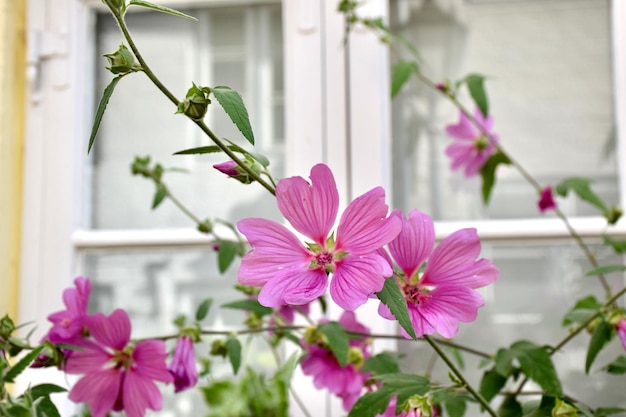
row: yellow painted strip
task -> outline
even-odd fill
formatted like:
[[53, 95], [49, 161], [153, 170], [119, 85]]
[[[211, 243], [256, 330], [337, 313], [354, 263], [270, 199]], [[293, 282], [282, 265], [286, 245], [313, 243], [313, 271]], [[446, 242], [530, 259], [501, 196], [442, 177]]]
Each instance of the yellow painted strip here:
[[0, 315], [8, 314], [15, 319], [17, 315], [18, 305], [19, 275], [21, 232], [23, 153], [25, 119], [24, 115], [26, 76], [26, 0], [0, 0]]

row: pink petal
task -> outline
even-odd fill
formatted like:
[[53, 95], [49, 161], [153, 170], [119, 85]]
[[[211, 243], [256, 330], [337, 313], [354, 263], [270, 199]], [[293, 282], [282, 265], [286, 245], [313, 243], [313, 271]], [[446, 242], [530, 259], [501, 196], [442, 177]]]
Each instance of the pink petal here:
[[361, 323], [356, 320], [356, 314], [352, 311], [344, 311], [338, 321], [346, 330], [354, 332], [365, 333], [371, 333], [369, 328], [365, 326]]
[[85, 318], [85, 323], [92, 335], [99, 343], [117, 350], [121, 350], [127, 345], [130, 340], [131, 330], [131, 324], [128, 315], [124, 310], [117, 309], [108, 317], [101, 313]]
[[113, 408], [120, 391], [121, 375], [116, 369], [106, 369], [96, 372], [91, 372], [77, 382], [69, 393], [69, 399], [75, 402], [87, 402], [90, 407], [91, 413], [93, 417], [105, 417]]
[[616, 331], [619, 338], [625, 350], [626, 350], [626, 319], [622, 318], [617, 324], [616, 327]]
[[427, 322], [440, 334], [444, 337], [449, 338], [454, 337], [458, 330], [458, 322], [470, 322], [476, 319], [478, 312], [478, 308], [484, 305], [484, 300], [476, 291], [466, 287], [450, 285], [436, 287], [430, 294], [431, 298], [421, 303], [417, 308], [422, 318]]
[[243, 257], [238, 273], [238, 281], [244, 285], [261, 286], [274, 277], [281, 271], [287, 269], [302, 269], [307, 268], [312, 259], [311, 255], [296, 236], [285, 227], [270, 220], [255, 218], [240, 220], [236, 226], [247, 238], [253, 248], [250, 252]]
[[378, 314], [382, 317], [389, 320], [395, 320], [395, 318], [388, 307], [383, 303], [381, 301], [378, 307]]
[[410, 212], [408, 220], [403, 217], [400, 211], [396, 210], [391, 215], [402, 220], [402, 230], [394, 240], [389, 243], [389, 249], [392, 256], [405, 274], [407, 278], [412, 277], [422, 264], [429, 256], [433, 248], [435, 240], [435, 234], [433, 222], [429, 215], [423, 214], [416, 210]]
[[64, 367], [64, 371], [70, 374], [83, 374], [91, 372], [99, 371], [113, 356], [97, 344], [91, 340], [86, 339], [81, 342], [80, 350], [72, 351], [72, 354], [68, 356]]
[[477, 107], [474, 112], [474, 116], [477, 122], [488, 132], [492, 131], [494, 121], [493, 116], [489, 115], [486, 119], [483, 115], [482, 111]]
[[165, 382], [173, 382], [173, 377], [168, 370], [165, 362], [167, 355], [165, 342], [156, 340], [146, 340], [138, 343], [133, 350], [132, 355], [135, 363], [136, 369], [141, 375], [150, 379]]
[[342, 214], [337, 231], [336, 250], [341, 251], [345, 250], [354, 255], [361, 255], [373, 252], [390, 242], [399, 233], [401, 226], [400, 220], [394, 217], [388, 218], [388, 207], [385, 203], [385, 192], [381, 187], [377, 187], [353, 200]]
[[339, 196], [333, 175], [330, 169], [325, 164], [317, 164], [310, 171], [311, 184], [301, 177], [293, 177], [280, 180], [276, 189], [276, 196], [278, 207], [284, 216], [296, 230], [323, 246], [336, 218], [339, 205]]
[[473, 288], [479, 288], [489, 284], [498, 278], [499, 271], [490, 260], [483, 259], [475, 261], [480, 252], [480, 241], [475, 229], [462, 229], [446, 237], [434, 250], [429, 260], [421, 281], [422, 285], [436, 285], [448, 284], [461, 285]]
[[393, 271], [385, 259], [375, 253], [362, 256], [349, 255], [337, 262], [337, 266], [332, 278], [330, 286], [330, 294], [335, 303], [344, 309], [351, 311], [355, 309], [366, 302], [370, 294], [380, 291], [384, 284], [386, 278], [392, 275]]
[[474, 139], [479, 136], [475, 128], [467, 117], [463, 112], [460, 112], [459, 119], [458, 123], [449, 125], [445, 128], [447, 134], [452, 137], [458, 139]]
[[321, 269], [305, 269], [294, 269], [281, 272], [271, 279], [266, 282], [258, 296], [259, 303], [268, 307], [279, 307], [285, 304], [296, 305], [301, 305], [309, 303], [324, 294], [328, 285], [328, 278], [325, 272]]
[[128, 417], [144, 417], [146, 409], [159, 410], [162, 408], [162, 397], [160, 391], [152, 380], [143, 376], [139, 373], [131, 370], [126, 373], [123, 385], [122, 392], [124, 409]]

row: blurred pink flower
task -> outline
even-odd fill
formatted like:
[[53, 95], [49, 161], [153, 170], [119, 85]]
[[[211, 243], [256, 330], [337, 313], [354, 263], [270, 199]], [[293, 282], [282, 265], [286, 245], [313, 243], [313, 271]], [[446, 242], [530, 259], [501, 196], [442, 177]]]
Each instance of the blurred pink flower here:
[[84, 321], [87, 316], [87, 309], [91, 288], [91, 283], [88, 278], [78, 277], [74, 280], [75, 288], [68, 288], [63, 291], [63, 301], [67, 309], [50, 314], [47, 318], [53, 325], [44, 338], [53, 343], [67, 343], [72, 344], [82, 337], [85, 325]]
[[327, 165], [319, 164], [312, 168], [310, 185], [303, 177], [293, 177], [280, 180], [275, 192], [279, 210], [295, 229], [313, 241], [303, 245], [297, 236], [280, 223], [256, 217], [239, 221], [237, 227], [247, 238], [253, 249], [242, 259], [237, 278], [242, 285], [263, 286], [258, 299], [261, 304], [270, 307], [278, 307], [285, 304], [302, 305], [314, 300], [324, 294], [328, 286], [328, 275], [332, 273], [330, 288], [331, 297], [341, 307], [347, 310], [353, 310], [367, 301], [369, 295], [382, 289], [385, 278], [392, 274], [391, 266], [376, 251], [392, 240], [400, 230], [400, 222], [387, 217], [388, 207], [385, 203], [385, 193], [381, 187], [375, 188], [352, 201], [341, 216], [336, 235], [330, 233], [338, 212], [339, 198], [333, 175]]
[[480, 110], [476, 109], [474, 115], [477, 122], [489, 133], [490, 139], [481, 132], [462, 111], [460, 117], [458, 124], [448, 125], [445, 129], [448, 135], [457, 140], [446, 148], [445, 152], [452, 160], [451, 169], [455, 170], [464, 166], [464, 173], [466, 177], [476, 175], [491, 155], [495, 153], [496, 148], [494, 143], [499, 141], [499, 137], [491, 132], [493, 125], [493, 116], [485, 118]]
[[196, 367], [196, 363], [194, 351], [194, 346], [190, 336], [183, 336], [178, 338], [175, 348], [172, 360], [168, 368], [174, 379], [175, 392], [179, 392], [195, 386], [198, 380], [198, 373]]
[[616, 328], [617, 334], [620, 339], [625, 350], [626, 350], [626, 319], [623, 318], [617, 323]]
[[[437, 332], [447, 338], [453, 337], [458, 330], [458, 322], [470, 322], [476, 319], [478, 310], [485, 302], [475, 289], [488, 285], [498, 278], [499, 272], [490, 260], [482, 259], [476, 260], [480, 252], [480, 242], [475, 229], [462, 229], [446, 237], [434, 250], [435, 234], [432, 219], [427, 215], [412, 209], [407, 220], [397, 209], [390, 215], [402, 221], [402, 232], [388, 245], [391, 255], [402, 271], [402, 275], [396, 277], [399, 286], [405, 295], [412, 324], [418, 337]], [[394, 319], [387, 307], [381, 303], [379, 307], [379, 315], [389, 319]], [[423, 275], [419, 274], [420, 267], [427, 261]], [[401, 329], [405, 337], [410, 337]]]
[[214, 163], [213, 168], [214, 168], [228, 176], [236, 176], [240, 175], [240, 173], [237, 169], [237, 163], [231, 160], [226, 161], [221, 163], [215, 164]]
[[[313, 377], [314, 386], [318, 389], [326, 388], [332, 393], [342, 399], [343, 409], [349, 411], [361, 395], [365, 382], [371, 374], [361, 372], [360, 366], [350, 363], [343, 368], [329, 349], [313, 344], [304, 346], [306, 354], [300, 365], [303, 373]], [[357, 321], [353, 312], [346, 310], [338, 321], [346, 330], [363, 333], [370, 333], [370, 329]], [[350, 340], [350, 346], [361, 349], [364, 360], [371, 356], [368, 349], [369, 343], [366, 338]]]
[[159, 411], [162, 407], [162, 396], [154, 381], [171, 382], [175, 380], [167, 369], [165, 362], [167, 354], [164, 342], [155, 340], [142, 341], [133, 346], [129, 345], [131, 329], [129, 317], [125, 311], [117, 309], [108, 317], [100, 313], [86, 318], [85, 322], [93, 338], [83, 340], [80, 346], [82, 350], [74, 352], [67, 360], [64, 370], [70, 374], [84, 374], [68, 394], [71, 401], [88, 403], [93, 417], [103, 417], [113, 410], [118, 411], [125, 410], [127, 417], [143, 417], [147, 408]]
[[551, 186], [547, 186], [542, 189], [538, 203], [538, 207], [541, 213], [544, 213], [545, 211], [552, 210], [556, 209], [557, 206], [554, 200], [552, 188]]

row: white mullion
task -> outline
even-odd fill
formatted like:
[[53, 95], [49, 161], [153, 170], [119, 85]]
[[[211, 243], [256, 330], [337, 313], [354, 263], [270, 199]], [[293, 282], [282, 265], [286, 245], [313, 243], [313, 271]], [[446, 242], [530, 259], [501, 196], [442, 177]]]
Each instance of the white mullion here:
[[96, 249], [152, 248], [157, 247], [210, 246], [215, 243], [215, 239], [209, 235], [203, 234], [192, 228], [168, 228], [166, 229], [149, 229], [131, 230], [127, 229], [117, 230], [78, 230], [73, 233], [72, 238], [72, 244], [76, 251]]
[[626, 207], [626, 94], [626, 53], [626, 29], [623, 24], [626, 20], [626, 2], [619, 0], [612, 0], [611, 5], [612, 43], [614, 97], [614, 110], [615, 136], [617, 141], [618, 157], [618, 178], [620, 197], [620, 203], [621, 207]]

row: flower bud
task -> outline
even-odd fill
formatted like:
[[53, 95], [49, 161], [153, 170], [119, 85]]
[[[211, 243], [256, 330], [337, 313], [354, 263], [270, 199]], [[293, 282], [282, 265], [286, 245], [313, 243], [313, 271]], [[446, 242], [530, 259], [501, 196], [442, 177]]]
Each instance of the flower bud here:
[[623, 213], [623, 211], [618, 207], [613, 206], [610, 210], [605, 213], [605, 217], [607, 218], [607, 222], [611, 225], [613, 225], [622, 217]]
[[102, 55], [109, 61], [109, 67], [106, 68], [114, 74], [124, 74], [132, 71], [136, 71], [140, 69], [139, 65], [135, 63], [134, 55], [131, 52], [125, 45], [121, 44], [116, 52], [109, 54]]
[[220, 339], [218, 339], [213, 341], [210, 351], [210, 355], [226, 357], [228, 353], [228, 349], [224, 340]]
[[[245, 184], [253, 183], [253, 178], [251, 178], [249, 174], [241, 169], [236, 162], [230, 160], [224, 162], [213, 165], [213, 169], [214, 168], [223, 173], [231, 178], [235, 179]], [[247, 159], [243, 162], [257, 171], [254, 160], [251, 165]]]
[[576, 408], [556, 397], [556, 402], [551, 414], [554, 417], [574, 417], [578, 416], [578, 412]]
[[200, 120], [204, 118], [208, 109], [208, 105], [212, 102], [209, 98], [210, 88], [206, 87], [199, 88], [193, 82], [193, 86], [187, 91], [186, 99], [178, 104], [177, 113], [182, 113], [194, 120]]

